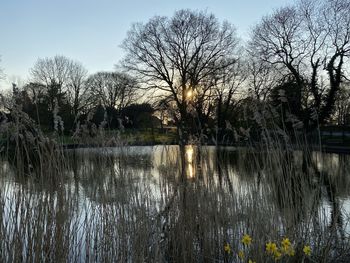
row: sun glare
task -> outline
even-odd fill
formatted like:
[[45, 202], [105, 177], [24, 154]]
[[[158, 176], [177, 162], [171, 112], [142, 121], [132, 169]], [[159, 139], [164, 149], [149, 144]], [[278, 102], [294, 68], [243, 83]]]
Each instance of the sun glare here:
[[188, 100], [192, 99], [193, 95], [193, 91], [192, 90], [188, 90], [186, 94], [186, 99], [188, 99]]
[[194, 160], [194, 149], [192, 145], [188, 145], [187, 147], [186, 145], [185, 153], [187, 166], [186, 169], [187, 178], [194, 178], [195, 176], [195, 168], [193, 164]]

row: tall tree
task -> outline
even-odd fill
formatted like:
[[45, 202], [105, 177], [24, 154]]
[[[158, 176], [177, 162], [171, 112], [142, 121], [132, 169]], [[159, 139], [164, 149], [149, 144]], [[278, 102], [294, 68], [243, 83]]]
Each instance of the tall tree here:
[[282, 77], [279, 73], [271, 63], [267, 63], [258, 59], [251, 55], [247, 64], [247, 71], [248, 73], [247, 78], [248, 92], [248, 96], [253, 98], [258, 101], [265, 102], [268, 98], [272, 89], [280, 82]]
[[56, 56], [51, 58], [38, 59], [37, 61], [31, 70], [32, 79], [32, 83], [27, 86], [35, 101], [39, 97], [46, 102], [48, 110], [52, 115], [57, 115], [59, 109], [59, 115], [65, 115], [64, 119], [69, 123], [69, 128], [72, 128], [73, 122], [85, 105], [86, 97], [85, 87], [84, 85], [87, 72], [85, 68], [80, 63], [63, 56]]
[[[285, 78], [292, 79], [296, 84], [298, 91], [295, 95], [301, 106], [299, 117], [307, 130], [314, 128], [318, 122], [322, 124], [328, 120], [334, 110], [335, 100], [344, 77], [344, 68], [350, 53], [350, 2], [346, 0], [303, 0], [294, 5], [282, 8], [263, 18], [253, 31], [250, 47], [251, 52], [262, 61], [271, 65], [284, 74]], [[317, 113], [318, 120], [316, 122], [315, 113]]]
[[46, 87], [46, 95], [49, 100], [49, 106], [50, 110], [53, 110], [55, 101], [59, 99], [62, 95], [65, 90], [65, 86], [68, 81], [68, 76], [71, 65], [71, 60], [63, 56], [56, 56], [52, 58], [37, 59], [37, 61], [31, 70], [31, 74], [34, 82], [42, 84]]
[[118, 72], [99, 72], [89, 76], [87, 81], [87, 85], [90, 95], [94, 97], [95, 101], [100, 104], [106, 108], [113, 108], [119, 111], [123, 108], [129, 105], [136, 100], [139, 88], [138, 84], [136, 79], [127, 74]]
[[198, 12], [187, 10], [179, 10], [170, 18], [157, 16], [151, 19], [145, 24], [138, 23], [133, 26], [123, 44], [123, 47], [127, 54], [123, 65], [129, 70], [138, 74], [150, 89], [157, 91], [173, 101], [176, 105], [179, 113], [177, 120], [180, 128], [184, 129], [188, 122], [190, 116], [188, 112], [188, 105], [193, 104], [193, 96], [200, 98], [203, 94], [208, 92], [208, 88], [200, 84], [207, 83], [208, 77], [211, 76], [235, 63], [234, 52], [238, 42], [233, 26], [226, 22], [220, 24], [214, 15], [203, 12]]
[[83, 67], [81, 63], [72, 61], [70, 64], [69, 69], [67, 76], [67, 83], [66, 87], [67, 91], [67, 97], [70, 104], [72, 106], [73, 114], [77, 119], [78, 115], [84, 111], [88, 105], [90, 101], [88, 90], [86, 84], [87, 74], [88, 74], [87, 70]]
[[228, 127], [229, 119], [231, 119], [233, 112], [239, 101], [241, 96], [240, 92], [247, 77], [247, 71], [246, 62], [242, 60], [237, 60], [234, 64], [217, 72], [215, 76], [210, 77], [213, 83], [213, 87], [211, 89], [212, 93], [211, 98], [215, 111], [212, 115], [215, 119], [216, 137], [216, 141], [220, 142], [225, 134], [226, 130]]
[[89, 97], [94, 99], [94, 105], [92, 105], [95, 109], [99, 109], [99, 112], [103, 107], [108, 116], [108, 123], [110, 127], [118, 127], [121, 110], [132, 103], [134, 103], [138, 97], [139, 86], [136, 79], [125, 73], [117, 72], [99, 72], [90, 76], [87, 80], [86, 85], [89, 93]]

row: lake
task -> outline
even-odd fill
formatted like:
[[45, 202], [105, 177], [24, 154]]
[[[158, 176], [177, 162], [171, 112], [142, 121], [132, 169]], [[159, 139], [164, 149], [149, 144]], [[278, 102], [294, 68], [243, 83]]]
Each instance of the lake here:
[[[1, 161], [0, 220], [0, 262], [50, 262], [54, 261], [71, 262], [229, 262], [239, 260], [237, 253], [227, 254], [222, 247], [229, 243], [233, 251], [244, 251], [244, 259], [266, 260], [265, 243], [269, 241], [279, 242], [283, 237], [289, 237], [298, 254], [306, 243], [311, 245], [315, 259], [319, 253], [323, 257], [347, 256], [343, 250], [349, 242], [350, 184], [350, 156], [346, 155], [313, 152], [307, 160], [307, 173], [303, 168], [303, 152], [288, 152], [281, 150], [261, 152], [245, 148], [205, 146], [201, 147], [189, 145], [181, 149], [177, 146], [127, 146], [112, 148], [89, 148], [66, 151], [63, 166], [51, 168], [59, 170], [59, 176], [50, 179], [38, 178], [33, 171], [27, 175], [20, 174], [5, 160]], [[239, 241], [244, 234], [248, 234], [254, 239], [249, 248]]]

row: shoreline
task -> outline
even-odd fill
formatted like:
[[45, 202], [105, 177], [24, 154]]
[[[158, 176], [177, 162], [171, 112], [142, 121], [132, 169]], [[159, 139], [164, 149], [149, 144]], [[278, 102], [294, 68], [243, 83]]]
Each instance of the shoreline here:
[[[89, 144], [62, 144], [63, 149], [68, 150], [76, 149], [91, 148], [117, 147], [122, 147], [122, 146], [126, 147], [139, 146], [177, 146], [180, 144], [172, 143], [153, 143], [149, 142], [141, 143], [137, 142], [139, 143], [117, 144], [108, 144], [110, 145], [96, 144], [91, 143]], [[325, 153], [350, 154], [350, 147], [348, 146], [336, 145], [322, 145], [321, 147], [321, 151]], [[249, 146], [240, 144], [235, 144], [217, 145], [212, 143], [208, 143], [206, 144], [201, 145], [203, 146], [207, 146], [230, 147], [241, 147], [245, 148]], [[319, 152], [320, 150], [320, 146], [314, 145], [309, 145], [310, 150]], [[297, 147], [294, 149], [296, 150], [299, 148]]]

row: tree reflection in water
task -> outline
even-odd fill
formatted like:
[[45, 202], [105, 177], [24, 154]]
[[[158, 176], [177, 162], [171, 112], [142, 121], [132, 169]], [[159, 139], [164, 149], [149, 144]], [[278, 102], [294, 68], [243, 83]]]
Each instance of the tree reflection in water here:
[[[257, 259], [261, 250], [258, 244], [264, 244], [267, 236], [277, 240], [283, 235], [295, 240], [305, 239], [316, 244], [321, 236], [331, 241], [328, 246], [339, 247], [348, 236], [349, 228], [346, 223], [350, 209], [342, 204], [350, 200], [349, 156], [313, 153], [307, 175], [303, 173], [301, 153], [297, 152], [282, 153], [277, 155], [257, 152], [251, 149], [203, 147], [189, 145], [182, 148], [175, 146], [108, 148], [104, 149], [87, 149], [68, 153], [64, 179], [57, 185], [43, 184], [34, 178], [17, 177], [7, 162], [3, 162], [0, 168], [2, 189], [0, 195], [1, 221], [0, 236], [4, 237], [0, 243], [0, 249], [5, 252], [0, 259], [14, 259], [11, 247], [31, 247], [34, 253], [35, 249], [45, 250], [44, 238], [39, 240], [40, 232], [51, 238], [47, 245], [52, 246], [47, 252], [54, 260], [55, 255], [74, 261], [86, 261], [85, 254], [101, 261], [111, 259], [122, 261], [127, 259], [153, 261], [204, 261], [222, 256], [222, 244], [228, 240], [237, 247], [241, 246], [238, 237], [243, 233], [249, 233], [254, 236], [254, 252]], [[19, 220], [11, 211], [22, 211], [23, 219]], [[29, 254], [22, 257], [29, 260], [33, 255]], [[28, 238], [23, 241], [24, 231]]]

